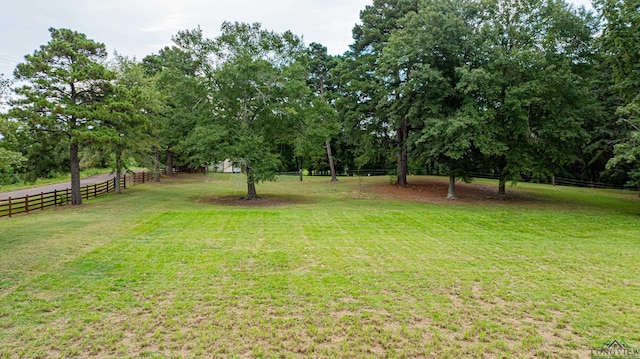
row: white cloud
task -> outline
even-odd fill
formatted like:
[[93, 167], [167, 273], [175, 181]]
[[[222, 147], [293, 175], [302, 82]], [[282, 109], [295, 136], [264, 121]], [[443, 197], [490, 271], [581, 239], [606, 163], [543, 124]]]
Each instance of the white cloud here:
[[172, 31], [176, 29], [181, 29], [187, 27], [189, 23], [187, 16], [177, 13], [173, 13], [166, 18], [148, 27], [144, 27], [139, 30], [142, 32], [163, 32]]
[[[105, 44], [110, 52], [116, 50], [125, 55], [141, 58], [158, 50], [171, 43], [171, 37], [181, 30], [190, 29], [201, 26], [206, 37], [215, 38], [223, 21], [261, 22], [264, 28], [280, 32], [288, 30], [303, 37], [306, 43], [318, 42], [328, 47], [330, 53], [341, 55], [352, 41], [351, 30], [359, 20], [359, 12], [373, 0], [150, 0], [115, 0], [101, 1], [79, 0], [26, 0], [16, 1], [4, 0], [0, 14], [0, 72], [10, 75], [18, 62], [49, 40], [48, 27], [62, 27], [85, 33], [90, 38]], [[585, 3], [590, 0], [574, 0], [574, 2]]]
[[122, 54], [141, 58], [171, 43], [171, 37], [180, 30], [191, 29], [201, 25], [206, 37], [217, 37], [222, 21], [261, 22], [264, 28], [280, 32], [289, 30], [303, 37], [306, 42], [319, 42], [328, 47], [330, 52], [337, 54], [346, 51], [351, 40], [351, 29], [358, 19], [359, 11], [373, 0], [274, 0], [270, 1], [256, 0], [228, 0], [224, 1], [202, 0], [120, 0], [98, 1], [68, 0], [24, 0], [20, 1], [8, 1], [0, 15], [0, 33], [4, 34], [0, 40], [0, 73], [11, 74], [15, 66], [26, 54], [31, 53], [49, 40], [48, 27], [62, 27], [85, 33], [89, 38], [104, 43], [110, 51], [116, 50]]

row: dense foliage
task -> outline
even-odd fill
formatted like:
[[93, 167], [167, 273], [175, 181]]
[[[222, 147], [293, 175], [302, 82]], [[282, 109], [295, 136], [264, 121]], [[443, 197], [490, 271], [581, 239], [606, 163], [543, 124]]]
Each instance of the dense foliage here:
[[18, 123], [17, 132], [21, 133], [23, 148], [30, 162], [42, 162], [43, 155], [57, 156], [58, 151], [44, 151], [23, 141], [37, 141], [37, 144], [56, 149], [61, 145], [68, 149], [71, 176], [73, 204], [80, 204], [82, 200], [80, 193], [80, 164], [79, 151], [81, 146], [100, 141], [106, 136], [105, 114], [101, 106], [111, 94], [113, 74], [101, 63], [107, 56], [105, 45], [89, 39], [83, 34], [66, 29], [58, 29], [50, 28], [51, 40], [31, 55], [25, 56], [25, 62], [18, 65], [14, 73], [17, 80], [27, 82], [14, 90], [18, 97], [10, 102], [11, 108], [7, 116]]
[[[526, 0], [375, 0], [360, 13], [361, 22], [354, 27], [352, 48], [341, 56], [331, 56], [322, 44], [314, 43], [307, 47], [292, 32], [277, 33], [263, 29], [260, 24], [223, 23], [219, 38], [207, 39], [200, 28], [181, 31], [173, 38], [174, 44], [144, 58], [140, 63], [120, 56], [107, 67], [105, 46], [71, 30], [51, 29], [52, 40], [24, 60], [15, 71], [16, 79], [30, 84], [15, 88], [9, 111], [0, 121], [1, 181], [7, 182], [47, 176], [66, 167], [73, 173], [79, 169], [80, 157], [97, 153], [120, 170], [123, 156], [146, 166], [164, 167], [169, 171], [214, 167], [227, 160], [247, 174], [247, 198], [257, 198], [255, 183], [274, 179], [277, 172], [307, 169], [310, 173], [338, 175], [360, 168], [393, 169], [396, 184], [407, 185], [409, 173], [436, 173], [450, 176], [449, 198], [455, 198], [455, 180], [471, 181], [475, 173], [489, 173], [499, 178], [499, 193], [505, 194], [505, 183], [530, 178], [546, 181], [558, 176], [610, 184], [638, 186], [640, 182], [639, 56], [637, 0], [597, 0], [595, 13], [559, 1]], [[9, 80], [1, 79], [1, 89], [10, 88]]]

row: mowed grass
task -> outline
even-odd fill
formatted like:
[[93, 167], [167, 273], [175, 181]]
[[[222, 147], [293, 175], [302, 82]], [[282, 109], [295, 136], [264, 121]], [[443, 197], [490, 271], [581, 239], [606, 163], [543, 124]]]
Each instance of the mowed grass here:
[[305, 182], [286, 181], [258, 185], [259, 195], [293, 202], [289, 206], [220, 206], [215, 200], [227, 195], [242, 196], [245, 187], [240, 177], [193, 175], [134, 187], [121, 194], [94, 199], [79, 208], [65, 207], [0, 220], [0, 357], [196, 358], [205, 357], [341, 357], [520, 358], [524, 357], [581, 358], [608, 339], [621, 339], [640, 347], [640, 201], [636, 193], [523, 184], [509, 189], [527, 200], [432, 203], [416, 203], [399, 198], [383, 200], [373, 189], [388, 182], [387, 178], [342, 178], [339, 184], [328, 183], [325, 178], [305, 178]]

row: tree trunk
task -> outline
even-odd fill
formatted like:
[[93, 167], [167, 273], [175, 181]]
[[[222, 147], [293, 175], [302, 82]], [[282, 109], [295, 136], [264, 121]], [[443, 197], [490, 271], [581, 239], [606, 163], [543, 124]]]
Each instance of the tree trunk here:
[[498, 195], [501, 196], [506, 196], [506, 183], [505, 176], [503, 172], [501, 172], [499, 176], [499, 188]]
[[502, 197], [506, 196], [506, 173], [507, 161], [505, 157], [502, 156], [497, 159], [497, 167], [499, 175], [499, 184], [498, 195]]
[[160, 182], [160, 168], [159, 151], [157, 146], [154, 146], [154, 181], [156, 182]]
[[326, 140], [325, 147], [326, 145], [327, 154], [330, 168], [331, 176], [331, 182], [338, 182], [337, 175], [336, 177], [336, 173], [331, 147], [330, 140]]
[[449, 199], [453, 200], [457, 199], [455, 192], [455, 187], [456, 179], [455, 175], [451, 175], [450, 174], [449, 179], [448, 193], [446, 198]]
[[255, 187], [255, 180], [250, 166], [246, 166], [247, 184], [247, 196], [244, 198], [247, 200], [252, 200], [257, 199], [259, 198]]
[[121, 193], [121, 188], [120, 181], [122, 173], [122, 153], [120, 150], [116, 151], [116, 174], [115, 189], [115, 193]]
[[[338, 182], [336, 175], [331, 147], [329, 138], [325, 141], [325, 145], [327, 152], [328, 160], [330, 168], [331, 174], [331, 182]], [[324, 83], [323, 79], [320, 79], [319, 90], [321, 96], [324, 96], [325, 91], [324, 88]], [[327, 118], [323, 113], [323, 123], [327, 123]]]
[[167, 150], [167, 175], [171, 176], [174, 174], [173, 167], [173, 160], [174, 156], [172, 151], [171, 150]]
[[70, 159], [71, 181], [72, 205], [78, 205], [82, 204], [82, 200], [80, 182], [80, 162], [78, 154], [79, 152], [79, 145], [71, 143], [70, 148]]
[[396, 185], [407, 185], [408, 159], [407, 140], [409, 129], [408, 119], [405, 117], [403, 121], [402, 126], [397, 131], [398, 160], [397, 163], [397, 174]]

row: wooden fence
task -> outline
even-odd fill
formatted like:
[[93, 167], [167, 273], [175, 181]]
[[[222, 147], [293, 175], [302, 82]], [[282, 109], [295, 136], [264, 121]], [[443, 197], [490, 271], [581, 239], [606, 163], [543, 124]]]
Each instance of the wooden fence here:
[[[153, 180], [153, 176], [151, 173], [147, 172], [143, 172], [135, 173], [135, 172], [132, 174], [133, 178], [133, 183], [136, 184], [142, 184], [146, 182], [149, 182]], [[126, 176], [122, 177], [126, 179]]]
[[[56, 190], [49, 192], [42, 192], [38, 194], [29, 195], [22, 197], [4, 199], [0, 199], [0, 217], [12, 216], [21, 213], [28, 213], [35, 210], [42, 210], [49, 207], [65, 205], [71, 203], [71, 189], [67, 188], [62, 190]], [[115, 191], [116, 177], [112, 179], [101, 183], [85, 185], [81, 187], [81, 197], [86, 200]], [[152, 180], [152, 175], [146, 172], [141, 172], [128, 176], [124, 176], [120, 180], [121, 188], [125, 189], [129, 178], [133, 176], [133, 184], [141, 184]]]

